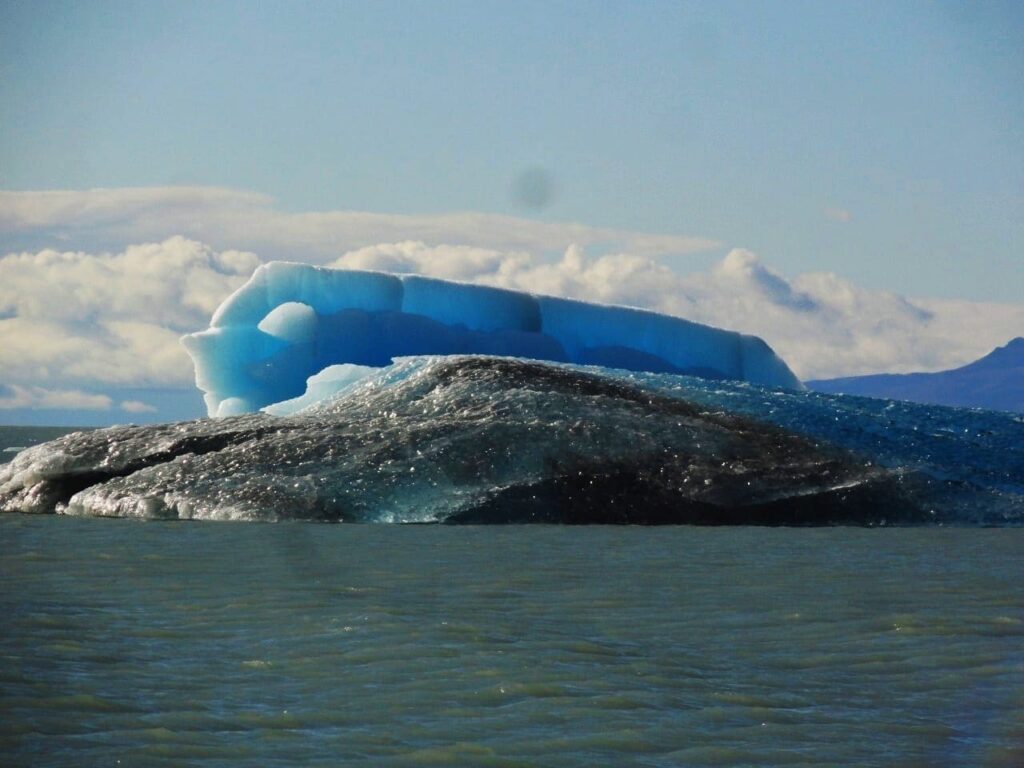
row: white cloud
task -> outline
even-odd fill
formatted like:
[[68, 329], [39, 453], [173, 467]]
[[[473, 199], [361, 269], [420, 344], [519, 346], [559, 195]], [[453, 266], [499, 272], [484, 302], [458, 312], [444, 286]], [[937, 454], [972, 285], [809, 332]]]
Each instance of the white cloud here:
[[503, 254], [483, 249], [437, 249], [415, 241], [361, 249], [338, 258], [335, 266], [394, 269], [542, 293], [648, 308], [725, 328], [759, 335], [770, 343], [803, 379], [874, 373], [945, 369], [969, 362], [1024, 331], [1024, 306], [930, 299], [918, 300], [883, 291], [865, 289], [831, 273], [809, 273], [789, 279], [769, 269], [751, 252], [735, 248], [710, 272], [682, 275], [651, 258], [632, 254], [612, 254], [588, 259], [578, 247], [570, 247], [559, 262], [547, 263], [520, 252]]
[[[6, 381], [19, 383], [92, 381], [121, 384], [189, 384], [192, 368], [175, 337], [206, 324], [212, 309], [263, 260], [282, 259], [421, 273], [607, 302], [646, 307], [764, 336], [803, 377], [846, 375], [878, 371], [934, 370], [965, 363], [1024, 331], [1021, 306], [910, 298], [860, 287], [832, 273], [811, 273], [789, 277], [777, 274], [748, 251], [734, 250], [709, 272], [685, 275], [656, 260], [658, 256], [707, 250], [719, 244], [705, 238], [639, 232], [471, 212], [431, 215], [399, 215], [349, 211], [289, 212], [278, 209], [270, 196], [203, 186], [28, 192], [0, 191], [0, 237], [24, 250], [0, 258], [0, 371]], [[840, 224], [852, 221], [851, 211], [831, 205], [822, 214]], [[68, 241], [81, 251], [65, 252], [42, 246]]]
[[385, 242], [419, 240], [433, 244], [462, 243], [508, 251], [561, 252], [572, 243], [652, 255], [691, 253], [720, 246], [712, 239], [670, 234], [658, 234], [473, 212], [426, 215], [382, 214], [356, 211], [288, 212], [275, 209], [272, 198], [251, 192], [205, 187], [161, 187], [56, 191], [0, 191], [0, 232], [11, 242], [51, 243], [62, 237], [82, 248], [120, 248], [129, 243], [160, 241], [177, 234], [196, 239], [218, 249], [239, 248], [259, 252], [265, 259], [277, 258], [319, 263], [336, 258], [346, 251]]
[[379, 244], [351, 251], [332, 262], [331, 266], [353, 269], [368, 269], [402, 273], [420, 272], [447, 279], [469, 281], [487, 276], [518, 265], [532, 263], [532, 256], [526, 252], [507, 252], [465, 245], [451, 245], [429, 246], [419, 241], [402, 241], [404, 242]]
[[[336, 266], [410, 272], [596, 301], [644, 307], [714, 325], [759, 335], [768, 341], [804, 379], [885, 371], [937, 370], [963, 364], [1024, 333], [1024, 306], [907, 298], [889, 292], [865, 289], [831, 273], [811, 273], [789, 278], [773, 271], [751, 252], [736, 248], [706, 273], [681, 274], [646, 254], [614, 253], [591, 257], [573, 244], [554, 262], [525, 250], [402, 241], [354, 249], [334, 260]], [[191, 362], [178, 342], [179, 335], [205, 327], [215, 307], [246, 279], [261, 259], [252, 253], [234, 250], [218, 251], [198, 241], [175, 236], [159, 243], [132, 245], [117, 253], [39, 251], [0, 256], [0, 376], [15, 389], [0, 390], [4, 402], [44, 402], [47, 392], [92, 389], [99, 385], [148, 386], [191, 386], [193, 378]]]
[[249, 276], [260, 262], [254, 254], [237, 251], [215, 252], [206, 245], [177, 236], [160, 243], [130, 246], [118, 254], [45, 251], [9, 254], [0, 258], [0, 357], [0, 367], [5, 381], [26, 384], [38, 382], [95, 382], [128, 384], [188, 385], [192, 381], [191, 362], [177, 341], [180, 335], [204, 326], [217, 305]]
[[6, 410], [27, 408], [35, 410], [42, 409], [64, 409], [109, 410], [112, 404], [111, 398], [105, 395], [91, 394], [77, 390], [51, 389], [35, 386], [22, 386], [16, 385], [0, 385], [0, 409]]

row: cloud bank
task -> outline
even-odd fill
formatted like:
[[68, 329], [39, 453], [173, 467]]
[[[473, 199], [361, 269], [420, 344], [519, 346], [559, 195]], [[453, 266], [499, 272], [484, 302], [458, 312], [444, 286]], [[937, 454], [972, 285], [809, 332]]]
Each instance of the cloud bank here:
[[[892, 293], [864, 289], [831, 273], [810, 273], [788, 278], [772, 270], [751, 252], [735, 248], [710, 270], [683, 275], [648, 255], [622, 252], [591, 257], [575, 244], [553, 261], [519, 249], [511, 250], [406, 240], [352, 249], [331, 261], [332, 266], [416, 273], [595, 301], [647, 308], [764, 337], [804, 379], [887, 371], [938, 370], [963, 364], [1024, 333], [1024, 306], [907, 298]], [[215, 307], [247, 278], [263, 259], [247, 250], [218, 250], [200, 241], [177, 236], [159, 242], [133, 245], [116, 252], [57, 251], [49, 249], [0, 255], [0, 383], [0, 408], [72, 407], [114, 409], [110, 396], [86, 392], [132, 386], [192, 386], [192, 365], [177, 339], [184, 333], [205, 327]], [[128, 413], [149, 413], [145, 402], [126, 400], [117, 407]]]
[[159, 187], [58, 191], [0, 191], [0, 232], [9, 248], [29, 249], [38, 244], [52, 245], [56, 238], [85, 249], [118, 249], [130, 243], [155, 242], [180, 234], [219, 249], [240, 249], [258, 252], [266, 259], [289, 259], [321, 264], [347, 251], [375, 244], [412, 239], [432, 244], [465, 243], [504, 250], [524, 250], [536, 253], [564, 251], [570, 244], [616, 249], [650, 256], [691, 253], [718, 247], [721, 243], [707, 238], [668, 234], [658, 234], [473, 212], [424, 215], [386, 214], [354, 211], [288, 212], [275, 208], [271, 197], [252, 192], [206, 187]]
[[[191, 387], [191, 363], [178, 342], [178, 336], [205, 326], [215, 307], [263, 261], [281, 258], [344, 267], [409, 272], [595, 301], [647, 308], [764, 337], [804, 379], [873, 373], [941, 370], [971, 361], [1024, 332], [1024, 306], [913, 298], [863, 288], [831, 273], [779, 274], [748, 250], [734, 249], [708, 271], [684, 274], [659, 257], [704, 251], [721, 245], [707, 238], [648, 233], [480, 213], [404, 215], [341, 211], [295, 213], [279, 210], [269, 196], [203, 186], [0, 193], [0, 310], [0, 402], [0, 408], [63, 406], [150, 413], [146, 402], [91, 394], [119, 387]], [[851, 219], [849, 211], [830, 207], [824, 214], [840, 223]]]
[[[4, 383], [24, 386], [91, 383], [151, 386], [188, 386], [192, 381], [191, 362], [177, 341], [182, 334], [205, 324], [220, 301], [247, 278], [261, 261], [253, 254], [237, 251], [216, 252], [197, 242], [176, 236], [163, 242], [132, 246], [119, 253], [60, 252], [52, 250], [0, 256], [0, 367]], [[132, 404], [128, 412], [141, 412]]]
[[589, 259], [580, 247], [570, 247], [558, 262], [546, 263], [524, 253], [455, 246], [434, 247], [412, 241], [357, 249], [336, 260], [332, 266], [410, 272], [595, 301], [643, 307], [725, 328], [756, 334], [766, 339], [803, 379], [836, 377], [882, 371], [895, 372], [947, 369], [970, 361], [1024, 332], [1024, 306], [906, 298], [890, 292], [864, 289], [832, 273], [808, 273], [789, 280], [763, 264], [754, 253], [734, 248], [711, 271], [684, 275], [649, 257], [635, 254], [611, 254]]
[[90, 410], [109, 410], [113, 404], [111, 398], [105, 395], [93, 394], [77, 390], [57, 389], [50, 389], [34, 386], [4, 385], [0, 383], [0, 410], [19, 409], [67, 409]]
[[[108, 395], [91, 393], [73, 389], [52, 389], [36, 386], [25, 386], [0, 384], [0, 411], [9, 410], [42, 410], [109, 411], [114, 408], [114, 400]], [[159, 412], [156, 407], [139, 400], [124, 400], [118, 405], [121, 411], [131, 414], [150, 414]]]

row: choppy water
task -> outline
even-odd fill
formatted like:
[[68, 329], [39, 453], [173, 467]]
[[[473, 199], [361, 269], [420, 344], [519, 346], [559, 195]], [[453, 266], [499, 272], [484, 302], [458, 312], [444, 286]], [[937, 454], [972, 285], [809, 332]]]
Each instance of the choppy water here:
[[1018, 766], [1024, 756], [1024, 596], [1021, 585], [1024, 529], [919, 528], [891, 529], [650, 528], [531, 526], [495, 527], [192, 523], [0, 515], [0, 696], [0, 763], [11, 766], [182, 765], [336, 766], [359, 762], [371, 765], [549, 766], [816, 765]]

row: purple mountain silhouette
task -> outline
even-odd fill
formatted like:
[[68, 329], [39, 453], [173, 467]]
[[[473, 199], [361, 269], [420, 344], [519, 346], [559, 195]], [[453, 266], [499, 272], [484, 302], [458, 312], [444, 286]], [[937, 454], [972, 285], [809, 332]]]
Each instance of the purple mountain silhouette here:
[[1024, 412], [1024, 337], [1017, 337], [983, 357], [962, 367], [935, 373], [881, 374], [805, 382], [809, 389], [818, 391], [962, 407], [977, 407], [998, 410]]

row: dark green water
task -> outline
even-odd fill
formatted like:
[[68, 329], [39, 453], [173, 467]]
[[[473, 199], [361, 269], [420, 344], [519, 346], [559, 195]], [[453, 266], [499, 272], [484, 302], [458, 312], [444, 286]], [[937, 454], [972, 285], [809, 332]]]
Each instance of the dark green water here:
[[0, 764], [7, 766], [195, 765], [324, 766], [348, 765], [825, 765], [1014, 766], [1022, 764], [1024, 693], [1024, 529], [768, 529], [500, 527], [178, 523], [10, 515], [0, 517], [0, 696]]
[[[12, 460], [19, 450], [48, 441], [80, 429], [76, 427], [46, 427], [24, 426], [0, 426], [0, 465]], [[92, 428], [80, 428], [88, 430]]]

